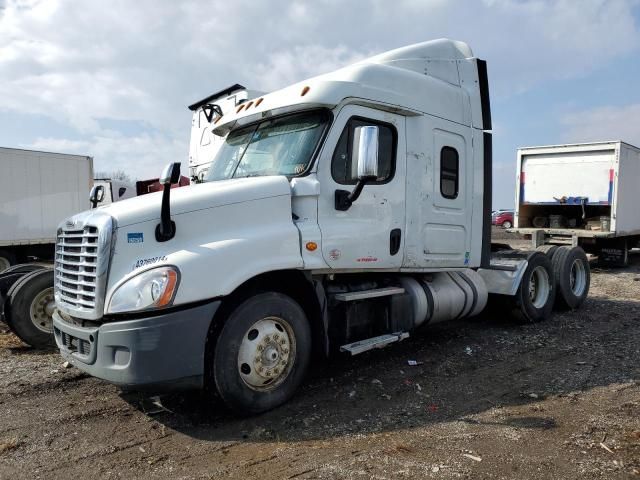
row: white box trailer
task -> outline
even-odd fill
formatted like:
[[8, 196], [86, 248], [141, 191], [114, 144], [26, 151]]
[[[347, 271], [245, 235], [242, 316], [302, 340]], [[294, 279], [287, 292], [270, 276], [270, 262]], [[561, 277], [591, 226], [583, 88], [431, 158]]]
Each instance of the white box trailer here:
[[57, 227], [62, 219], [89, 208], [88, 196], [93, 180], [93, 160], [90, 156], [74, 155], [7, 148], [0, 148], [0, 272], [15, 263], [26, 261], [28, 257], [34, 256], [46, 260], [53, 259]]
[[532, 236], [535, 245], [542, 243], [563, 243], [570, 242], [581, 246], [588, 252], [598, 255], [605, 264], [626, 264], [628, 260], [628, 250], [637, 244], [640, 237], [640, 211], [638, 207], [640, 178], [640, 149], [622, 141], [603, 142], [519, 148], [517, 153], [516, 206], [514, 221], [515, 231]]

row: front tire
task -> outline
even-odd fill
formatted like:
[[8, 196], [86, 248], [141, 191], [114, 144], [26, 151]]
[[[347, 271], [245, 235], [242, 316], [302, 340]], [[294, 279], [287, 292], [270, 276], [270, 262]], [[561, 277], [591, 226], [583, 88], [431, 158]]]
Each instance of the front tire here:
[[9, 327], [22, 341], [35, 348], [49, 348], [55, 346], [52, 317], [55, 306], [54, 299], [54, 272], [50, 269], [40, 269], [26, 275], [15, 283], [8, 292], [8, 297], [5, 306], [5, 319]]
[[255, 295], [242, 302], [228, 317], [217, 339], [211, 339], [215, 344], [212, 373], [218, 393], [230, 408], [241, 414], [256, 414], [275, 408], [291, 398], [305, 376], [310, 359], [311, 347], [311, 332], [309, 323], [303, 309], [291, 298], [281, 293], [269, 292]]

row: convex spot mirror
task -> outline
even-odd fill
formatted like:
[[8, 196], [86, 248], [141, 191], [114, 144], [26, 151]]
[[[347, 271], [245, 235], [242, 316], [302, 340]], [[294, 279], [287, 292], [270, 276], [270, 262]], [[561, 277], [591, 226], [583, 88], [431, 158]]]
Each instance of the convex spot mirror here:
[[167, 165], [164, 169], [160, 177], [159, 182], [163, 185], [169, 185], [174, 184], [179, 182], [180, 178], [180, 162], [175, 162]]
[[379, 135], [379, 128], [376, 126], [360, 126], [355, 128], [354, 132], [353, 147], [353, 161], [357, 166], [357, 176], [359, 180], [375, 180], [378, 176], [378, 157]]
[[89, 198], [92, 208], [96, 208], [97, 204], [103, 201], [104, 197], [104, 185], [94, 185], [90, 191]]

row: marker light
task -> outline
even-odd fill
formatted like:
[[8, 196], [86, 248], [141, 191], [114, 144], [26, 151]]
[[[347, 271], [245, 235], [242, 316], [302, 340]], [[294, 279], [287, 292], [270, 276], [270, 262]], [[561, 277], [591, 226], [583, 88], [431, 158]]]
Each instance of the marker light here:
[[318, 247], [316, 243], [314, 242], [307, 242], [305, 246], [308, 251], [315, 251], [317, 248]]
[[309, 86], [305, 86], [305, 88], [304, 86], [301, 92], [301, 96], [305, 96], [308, 92], [310, 89], [310, 87]]

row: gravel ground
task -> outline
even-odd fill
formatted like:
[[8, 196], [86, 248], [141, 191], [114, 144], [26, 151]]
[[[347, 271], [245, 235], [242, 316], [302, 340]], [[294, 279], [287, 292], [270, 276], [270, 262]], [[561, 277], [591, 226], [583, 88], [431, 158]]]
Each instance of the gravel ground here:
[[[24, 346], [0, 325], [0, 478], [124, 478], [397, 479], [401, 478], [468, 479], [592, 479], [640, 478], [640, 255], [635, 255], [630, 268], [608, 271], [593, 269], [591, 295], [580, 311], [559, 313], [543, 324], [521, 326], [513, 323], [498, 311], [476, 319], [433, 326], [392, 347], [350, 359], [340, 358], [315, 369], [296, 398], [277, 410], [247, 420], [235, 417], [218, 404], [208, 402], [197, 393], [155, 396], [121, 392], [113, 386], [63, 366], [57, 353], [38, 353]], [[409, 367], [408, 359], [422, 363]]]

